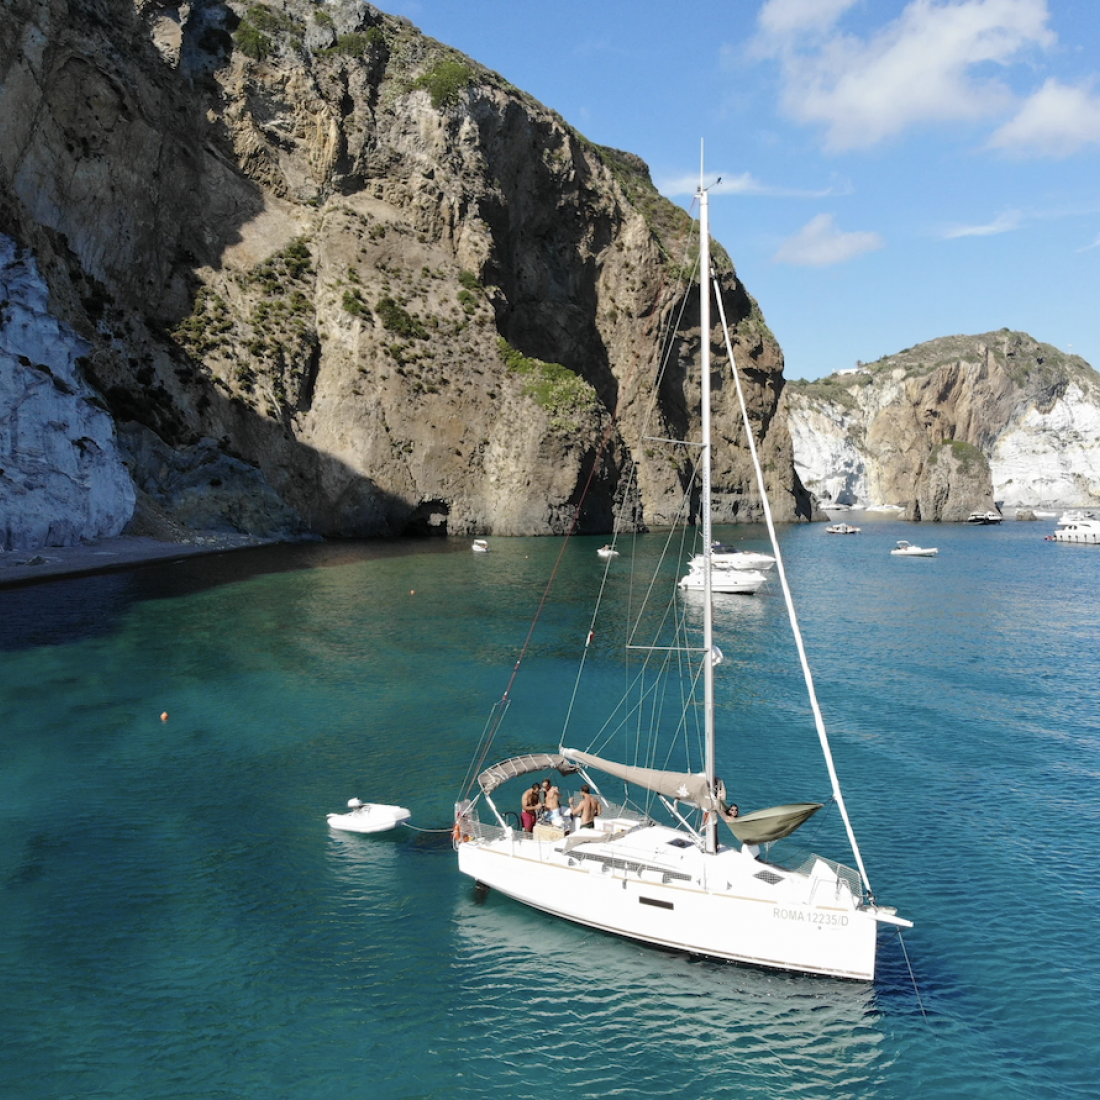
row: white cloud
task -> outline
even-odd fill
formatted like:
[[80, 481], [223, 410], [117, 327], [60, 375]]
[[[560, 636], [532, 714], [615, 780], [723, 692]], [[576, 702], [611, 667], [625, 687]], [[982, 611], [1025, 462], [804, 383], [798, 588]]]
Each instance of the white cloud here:
[[[798, 189], [769, 184], [758, 180], [749, 173], [730, 175], [722, 173], [707, 174], [713, 182], [708, 188], [710, 195], [755, 195], [785, 198], [821, 198], [850, 193], [851, 185], [847, 182], [816, 190]], [[657, 189], [667, 197], [693, 195], [698, 191], [699, 175], [684, 175], [677, 177], [670, 177], [656, 182]]]
[[808, 32], [795, 24], [795, 13], [810, 0], [769, 0], [760, 11], [756, 50], [781, 60], [785, 85], [783, 100], [787, 112], [799, 121], [824, 124], [827, 148], [836, 151], [873, 145], [916, 125], [929, 122], [978, 120], [1007, 110], [1013, 95], [1001, 81], [985, 74], [990, 64], [1006, 66], [1030, 48], [1051, 46], [1056, 38], [1046, 25], [1049, 17], [1046, 0], [911, 0], [897, 19], [866, 39], [836, 31], [832, 22], [849, 7], [841, 0], [825, 0], [826, 15], [810, 24]]
[[1070, 86], [1049, 78], [1041, 89], [1029, 98], [1015, 117], [996, 131], [990, 140], [990, 146], [1015, 154], [1066, 157], [1091, 143], [1100, 143], [1100, 97], [1094, 94], [1089, 85]]
[[944, 239], [956, 239], [964, 237], [981, 236], [989, 236], [1011, 231], [1019, 227], [1021, 223], [1021, 212], [1017, 210], [1010, 210], [1002, 213], [991, 223], [972, 226], [957, 226], [945, 230], [942, 235]]
[[759, 26], [766, 35], [778, 37], [815, 30], [825, 30], [831, 27], [841, 15], [855, 4], [857, 0], [767, 0], [760, 10], [758, 17]]
[[872, 232], [842, 232], [835, 226], [833, 214], [820, 214], [815, 217], [796, 234], [784, 241], [773, 258], [775, 262], [801, 266], [826, 266], [847, 261], [865, 253], [882, 248], [886, 242], [879, 234]]

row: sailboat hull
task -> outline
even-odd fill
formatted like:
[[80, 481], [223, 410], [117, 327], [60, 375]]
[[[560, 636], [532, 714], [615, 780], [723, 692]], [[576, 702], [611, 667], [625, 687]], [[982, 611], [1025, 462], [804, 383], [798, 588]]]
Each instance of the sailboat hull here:
[[573, 848], [574, 838], [542, 840], [517, 832], [457, 842], [459, 869], [480, 883], [532, 907], [585, 926], [670, 949], [761, 966], [868, 981], [874, 978], [877, 931], [875, 911], [863, 906], [834, 866], [818, 859], [807, 874], [766, 864], [733, 847], [708, 856], [693, 845], [681, 848], [683, 833], [657, 825], [621, 825], [611, 830]]

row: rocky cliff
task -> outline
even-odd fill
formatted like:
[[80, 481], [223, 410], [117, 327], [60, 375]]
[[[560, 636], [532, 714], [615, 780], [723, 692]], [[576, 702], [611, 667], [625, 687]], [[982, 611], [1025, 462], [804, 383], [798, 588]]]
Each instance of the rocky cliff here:
[[913, 519], [962, 520], [974, 510], [988, 511], [995, 504], [1026, 508], [1094, 507], [1100, 503], [1100, 377], [1085, 361], [1024, 334], [1007, 330], [982, 335], [941, 338], [817, 382], [792, 381], [784, 394], [798, 470], [804, 483], [821, 501], [864, 505], [897, 504]]
[[[537, 534], [566, 531], [587, 484], [580, 527], [607, 531], [615, 504], [630, 503], [639, 524], [662, 523], [691, 474], [684, 450], [644, 440], [692, 433], [698, 417], [698, 312], [690, 307], [691, 219], [655, 192], [644, 164], [631, 155], [593, 146], [554, 113], [476, 62], [420, 34], [413, 26], [356, 0], [255, 4], [110, 0], [11, 0], [0, 53], [0, 229], [9, 258], [39, 278], [44, 330], [65, 331], [75, 403], [114, 418], [116, 438], [44, 412], [31, 433], [0, 424], [0, 497], [8, 543], [93, 537], [120, 529], [134, 511], [193, 524], [279, 535], [307, 529], [335, 537], [423, 532]], [[795, 476], [790, 439], [777, 409], [783, 383], [781, 351], [721, 248], [715, 259], [779, 519], [807, 518], [813, 505]], [[718, 520], [754, 520], [761, 514], [732, 392], [717, 361], [715, 488]], [[26, 508], [36, 488], [16, 457], [33, 434], [43, 455], [56, 435], [68, 461], [76, 433], [95, 440], [103, 461], [83, 467], [49, 509], [63, 519], [30, 525]], [[60, 371], [42, 349], [12, 384], [11, 400]]]

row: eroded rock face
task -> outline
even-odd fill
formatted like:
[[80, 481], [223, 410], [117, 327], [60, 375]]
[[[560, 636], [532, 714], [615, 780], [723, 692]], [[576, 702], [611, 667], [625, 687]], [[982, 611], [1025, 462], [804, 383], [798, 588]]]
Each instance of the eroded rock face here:
[[991, 491], [992, 481], [988, 462], [979, 450], [969, 444], [954, 442], [933, 446], [921, 470], [914, 499], [910, 503], [904, 518], [918, 521], [947, 522], [965, 522], [972, 513], [988, 513], [996, 510]]
[[[644, 164], [628, 154], [591, 146], [555, 114], [464, 56], [423, 36], [411, 25], [354, 0], [270, 4], [104, 0], [85, 10], [59, 0], [12, 0], [10, 33], [0, 44], [0, 104], [6, 123], [0, 154], [0, 222], [39, 263], [50, 292], [50, 311], [87, 341], [83, 371], [120, 424], [135, 424], [184, 456], [207, 456], [208, 441], [263, 477], [284, 505], [255, 521], [337, 535], [390, 535], [411, 532], [537, 534], [567, 531], [578, 511], [581, 530], [609, 530], [615, 505], [627, 502], [639, 524], [659, 524], [671, 514], [689, 480], [691, 455], [646, 438], [698, 434], [698, 311], [679, 309], [690, 290], [675, 278], [688, 259], [689, 218], [655, 193]], [[723, 296], [778, 519], [808, 518], [813, 506], [796, 478], [786, 422], [777, 413], [783, 358], [758, 309], [719, 249]], [[715, 486], [719, 520], [755, 520], [762, 515], [731, 387], [716, 364]], [[171, 509], [158, 479], [157, 446], [131, 448], [132, 473], [139, 490]], [[237, 525], [247, 521], [229, 493], [210, 493], [209, 507]], [[667, 330], [671, 352], [665, 359], [657, 346]]]
[[[994, 500], [1006, 507], [1043, 508], [1093, 507], [1100, 503], [1100, 378], [1086, 362], [1021, 333], [1005, 330], [978, 336], [941, 338], [847, 373], [812, 383], [792, 382], [785, 395], [797, 467], [804, 483], [822, 500], [842, 503], [902, 505], [911, 517], [965, 519], [970, 512], [991, 510]], [[930, 460], [952, 442], [973, 447], [983, 459], [952, 465], [953, 475], [929, 467]]]
[[13, 239], [0, 233], [0, 550], [20, 550], [69, 545], [120, 533], [134, 510], [135, 490], [117, 447], [113, 421], [100, 399], [86, 383], [77, 365], [90, 346], [50, 313], [47, 288], [32, 257], [20, 252]]

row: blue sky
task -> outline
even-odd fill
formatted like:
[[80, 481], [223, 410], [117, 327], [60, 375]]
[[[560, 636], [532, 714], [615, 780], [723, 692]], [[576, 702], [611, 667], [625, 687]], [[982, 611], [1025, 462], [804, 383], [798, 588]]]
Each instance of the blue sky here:
[[787, 378], [816, 378], [939, 336], [1014, 328], [1100, 365], [1100, 4], [1092, 0], [594, 0], [389, 0], [378, 5], [481, 62], [553, 109], [591, 140], [641, 155], [661, 192], [690, 208], [703, 141], [709, 177], [723, 177], [711, 193], [712, 235], [725, 246], [785, 352]]

